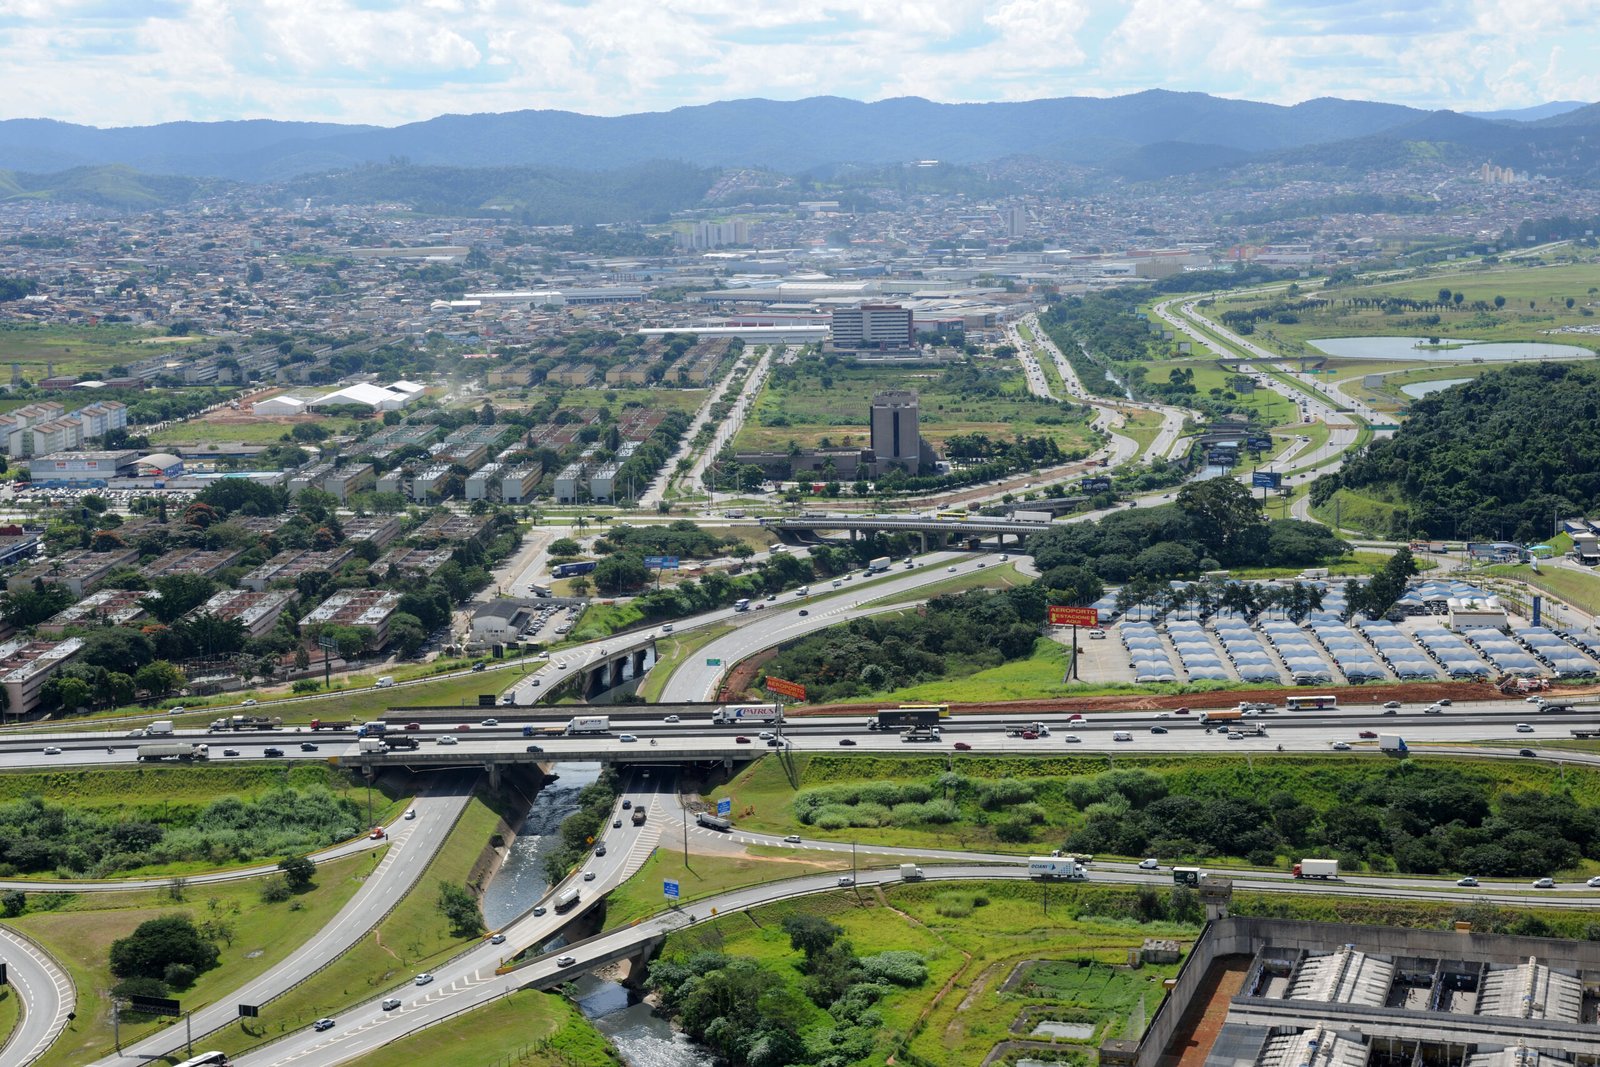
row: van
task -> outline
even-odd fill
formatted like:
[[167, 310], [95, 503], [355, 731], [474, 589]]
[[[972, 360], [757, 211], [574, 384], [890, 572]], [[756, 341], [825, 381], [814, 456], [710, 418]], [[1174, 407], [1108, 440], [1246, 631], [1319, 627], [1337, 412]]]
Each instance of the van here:
[[375, 683], [375, 688], [387, 688], [394, 686], [394, 680], [392, 676], [380, 676]]
[[800, 597], [808, 596], [810, 592], [809, 586], [801, 586], [796, 591], [796, 595]]
[[1112, 736], [1113, 742], [1131, 742], [1133, 738], [1131, 733], [1126, 731], [1115, 731]]

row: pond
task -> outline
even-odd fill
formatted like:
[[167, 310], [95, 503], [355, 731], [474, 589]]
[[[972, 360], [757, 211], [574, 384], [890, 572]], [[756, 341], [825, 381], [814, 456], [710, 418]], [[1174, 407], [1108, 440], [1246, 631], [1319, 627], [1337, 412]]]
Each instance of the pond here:
[[1464, 347], [1439, 348], [1417, 347], [1420, 342], [1425, 344], [1427, 338], [1388, 336], [1313, 339], [1308, 343], [1325, 354], [1339, 358], [1397, 361], [1470, 362], [1480, 361], [1493, 362], [1539, 359], [1573, 359], [1592, 358], [1593, 352], [1581, 346], [1543, 342], [1475, 342], [1441, 337], [1442, 343]]
[[1051, 1021], [1041, 1021], [1035, 1026], [1031, 1036], [1046, 1036], [1054, 1038], [1073, 1040], [1087, 1040], [1093, 1037], [1096, 1031], [1096, 1024], [1090, 1023]]
[[1411, 398], [1419, 399], [1459, 384], [1463, 384], [1472, 380], [1467, 378], [1456, 378], [1416, 382], [1402, 385], [1400, 391]]

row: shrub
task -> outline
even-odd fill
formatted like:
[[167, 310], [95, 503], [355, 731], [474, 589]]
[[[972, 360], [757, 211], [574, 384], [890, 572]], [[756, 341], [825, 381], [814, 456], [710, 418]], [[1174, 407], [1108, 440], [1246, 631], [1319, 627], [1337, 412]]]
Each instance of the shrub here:
[[266, 904], [276, 904], [288, 900], [292, 895], [292, 890], [287, 879], [283, 874], [271, 876], [263, 880], [259, 890], [260, 899]]
[[971, 894], [959, 893], [941, 893], [935, 899], [935, 910], [939, 915], [956, 918], [964, 918], [970, 916], [977, 906]]
[[1031, 784], [1013, 779], [1003, 779], [995, 782], [986, 783], [979, 788], [978, 802], [980, 807], [991, 811], [1032, 800], [1034, 796], [1034, 790]]
[[1006, 843], [1024, 843], [1030, 841], [1032, 837], [1031, 826], [1026, 820], [1012, 817], [1008, 817], [996, 821], [993, 825], [994, 832], [997, 839]]
[[197, 973], [216, 966], [220, 954], [216, 945], [202, 937], [188, 916], [179, 914], [152, 919], [140, 924], [128, 937], [115, 940], [110, 947], [110, 968], [113, 974], [123, 978], [138, 977], [163, 978], [168, 967], [175, 963], [190, 965]]
[[888, 983], [905, 987], [915, 987], [926, 981], [928, 973], [926, 964], [920, 955], [912, 951], [892, 950], [859, 959], [859, 964], [865, 977], [871, 981]]
[[163, 973], [163, 980], [169, 987], [175, 990], [181, 990], [186, 989], [193, 985], [197, 977], [198, 973], [194, 967], [186, 963], [175, 962], [167, 965]]

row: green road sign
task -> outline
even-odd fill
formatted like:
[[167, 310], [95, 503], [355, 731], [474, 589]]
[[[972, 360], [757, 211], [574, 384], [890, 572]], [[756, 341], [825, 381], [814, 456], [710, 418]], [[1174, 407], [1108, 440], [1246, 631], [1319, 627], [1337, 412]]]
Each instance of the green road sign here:
[[711, 667], [718, 667], [722, 665], [723, 661], [719, 658], [707, 658], [706, 662], [706, 666]]

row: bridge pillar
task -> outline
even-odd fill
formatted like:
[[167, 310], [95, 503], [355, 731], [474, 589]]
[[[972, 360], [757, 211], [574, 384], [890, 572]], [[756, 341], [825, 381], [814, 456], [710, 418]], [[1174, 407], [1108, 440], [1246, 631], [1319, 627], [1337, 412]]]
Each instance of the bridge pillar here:
[[621, 985], [630, 988], [641, 988], [646, 977], [650, 961], [662, 945], [664, 939], [658, 938], [641, 945], [635, 954], [622, 961], [621, 974]]
[[627, 656], [620, 656], [613, 659], [607, 664], [608, 672], [608, 688], [623, 685], [625, 668], [627, 661]]
[[631, 653], [631, 662], [633, 675], [636, 679], [642, 677], [646, 669], [647, 649], [641, 649]]
[[499, 763], [491, 761], [486, 766], [489, 777], [490, 790], [498, 791], [500, 787], [501, 767]]
[[605, 688], [605, 677], [607, 666], [604, 662], [586, 672], [583, 688], [583, 695], [586, 700], [602, 692]]

